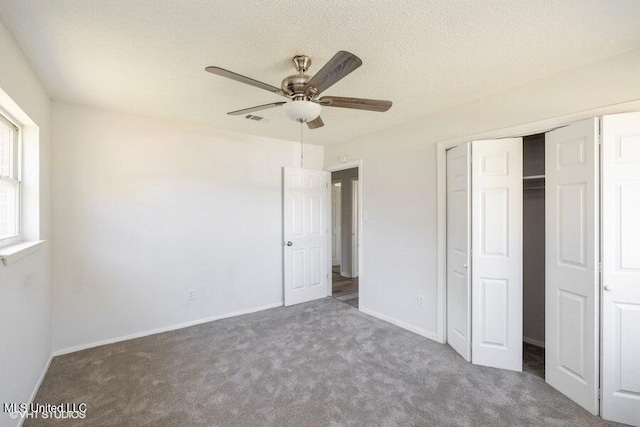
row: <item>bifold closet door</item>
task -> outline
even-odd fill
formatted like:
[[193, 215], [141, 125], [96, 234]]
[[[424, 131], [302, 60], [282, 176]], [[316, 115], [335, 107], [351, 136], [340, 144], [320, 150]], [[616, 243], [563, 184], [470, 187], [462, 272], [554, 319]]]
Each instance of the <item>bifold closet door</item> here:
[[471, 212], [470, 195], [471, 165], [470, 144], [466, 143], [447, 151], [447, 343], [467, 361], [471, 361], [471, 297], [470, 258]]
[[545, 378], [549, 384], [594, 414], [598, 414], [599, 360], [599, 282], [598, 278], [599, 242], [599, 174], [598, 137], [599, 119], [592, 118], [547, 133], [545, 152], [546, 257], [545, 326], [546, 335]]
[[522, 166], [522, 138], [476, 141], [472, 142], [472, 334], [472, 362], [476, 364], [518, 371], [522, 371], [522, 273], [522, 228], [523, 185]]
[[602, 270], [602, 416], [606, 419], [640, 427], [640, 207], [640, 113], [629, 113], [602, 117], [602, 128], [602, 216], [602, 241], [603, 247]]

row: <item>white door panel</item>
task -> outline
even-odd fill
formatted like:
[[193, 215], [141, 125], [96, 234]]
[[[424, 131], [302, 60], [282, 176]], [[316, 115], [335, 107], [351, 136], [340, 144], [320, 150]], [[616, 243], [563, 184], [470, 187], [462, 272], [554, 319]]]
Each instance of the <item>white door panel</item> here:
[[545, 311], [546, 348], [545, 357], [545, 379], [552, 386], [594, 414], [598, 414], [598, 386], [599, 382], [598, 353], [598, 306], [599, 300], [598, 285], [599, 227], [598, 178], [599, 170], [597, 137], [599, 122], [595, 118], [582, 121], [547, 133], [545, 139], [546, 272]]
[[518, 371], [522, 370], [522, 210], [523, 203], [522, 160], [522, 137], [472, 142], [472, 254], [472, 336], [472, 362], [476, 364]]
[[328, 284], [328, 261], [326, 257], [328, 253], [328, 200], [327, 191], [329, 176], [328, 172], [296, 168], [284, 168], [283, 200], [284, 214], [284, 297], [286, 306], [321, 298], [327, 296]]
[[640, 113], [629, 113], [602, 117], [602, 156], [603, 226], [602, 239], [603, 247], [602, 268], [603, 282], [602, 303], [602, 414], [603, 418], [640, 427], [640, 211]]
[[470, 183], [471, 178], [470, 167], [470, 144], [466, 143], [447, 151], [447, 341], [466, 361], [471, 361], [471, 283], [469, 270], [471, 252], [470, 247], [471, 222]]

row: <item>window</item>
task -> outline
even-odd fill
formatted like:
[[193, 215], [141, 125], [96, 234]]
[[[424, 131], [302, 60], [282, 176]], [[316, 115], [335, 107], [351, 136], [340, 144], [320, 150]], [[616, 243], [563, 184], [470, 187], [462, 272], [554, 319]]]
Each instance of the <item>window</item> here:
[[20, 235], [20, 195], [21, 191], [20, 174], [20, 151], [19, 128], [3, 114], [0, 114], [0, 245], [7, 243], [13, 240], [18, 240]]

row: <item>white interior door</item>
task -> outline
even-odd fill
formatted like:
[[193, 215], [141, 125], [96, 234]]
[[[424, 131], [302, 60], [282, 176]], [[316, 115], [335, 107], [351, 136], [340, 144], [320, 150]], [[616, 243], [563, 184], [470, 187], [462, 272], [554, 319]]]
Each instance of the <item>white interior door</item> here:
[[355, 278], [359, 276], [359, 259], [358, 255], [359, 251], [359, 222], [358, 199], [359, 190], [358, 183], [359, 183], [358, 179], [352, 179], [352, 217], [351, 219], [352, 223], [351, 227], [352, 231], [352, 238], [351, 242], [352, 254], [351, 258], [352, 270], [352, 278]]
[[321, 298], [327, 296], [329, 277], [328, 242], [329, 220], [328, 193], [329, 172], [296, 168], [284, 168], [283, 196], [284, 218], [284, 297], [286, 306]]
[[518, 371], [522, 371], [522, 253], [523, 249], [522, 234], [523, 222], [522, 218], [523, 194], [522, 167], [522, 138], [476, 141], [472, 142], [472, 306], [472, 362], [476, 364]]
[[337, 266], [341, 265], [341, 252], [342, 248], [341, 227], [341, 203], [342, 191], [341, 182], [332, 182], [332, 206], [331, 210], [332, 226], [332, 266]]
[[545, 364], [546, 382], [594, 414], [598, 414], [599, 354], [598, 310], [599, 298], [598, 264], [599, 256], [599, 203], [598, 118], [583, 121], [547, 133], [545, 138], [546, 272], [545, 332], [546, 340]]
[[467, 361], [471, 361], [471, 283], [470, 276], [471, 252], [470, 248], [471, 220], [470, 182], [471, 178], [470, 144], [466, 143], [447, 151], [447, 290], [447, 343]]
[[603, 246], [602, 271], [603, 290], [602, 297], [602, 418], [640, 427], [640, 211], [640, 112], [602, 117], [602, 167], [603, 217], [602, 242]]

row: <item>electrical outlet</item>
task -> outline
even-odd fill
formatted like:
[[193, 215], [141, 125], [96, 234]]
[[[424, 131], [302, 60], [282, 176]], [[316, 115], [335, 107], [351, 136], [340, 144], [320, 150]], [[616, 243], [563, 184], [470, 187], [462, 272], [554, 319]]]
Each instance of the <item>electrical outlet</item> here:
[[424, 307], [424, 296], [422, 295], [418, 295], [417, 299], [417, 303], [418, 307]]
[[195, 298], [195, 290], [191, 289], [192, 290], [188, 290], [188, 299], [190, 300], [194, 300]]

